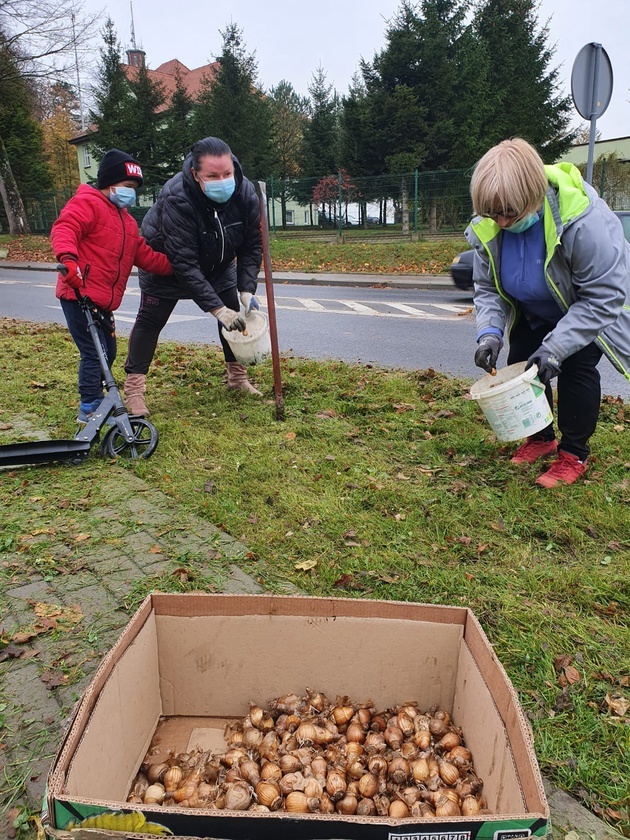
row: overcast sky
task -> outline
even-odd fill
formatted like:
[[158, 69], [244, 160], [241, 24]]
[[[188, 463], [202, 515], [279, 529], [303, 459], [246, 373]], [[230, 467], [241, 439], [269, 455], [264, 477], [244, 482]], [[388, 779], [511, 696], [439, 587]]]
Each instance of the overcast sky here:
[[[267, 89], [283, 79], [289, 80], [300, 94], [307, 95], [313, 73], [320, 64], [327, 74], [327, 80], [341, 95], [346, 92], [361, 58], [369, 59], [384, 46], [386, 22], [400, 6], [399, 0], [298, 0], [294, 3], [275, 0], [231, 0], [227, 2], [188, 0], [167, 3], [163, 0], [133, 0], [136, 43], [146, 51], [148, 66], [153, 69], [175, 57], [191, 69], [214, 60], [220, 52], [222, 40], [219, 31], [232, 21], [242, 30], [248, 53], [255, 51], [260, 82]], [[553, 67], [561, 65], [560, 74], [564, 93], [570, 94], [571, 72], [575, 58], [582, 47], [591, 42], [600, 42], [610, 57], [614, 81], [612, 97], [606, 113], [596, 121], [603, 140], [630, 135], [630, 0], [541, 0], [538, 17], [540, 24], [549, 21], [549, 43], [556, 46]], [[129, 48], [131, 39], [130, 0], [108, 0], [107, 13], [112, 17], [123, 48]], [[86, 9], [102, 9], [100, 0], [85, 0]], [[584, 122], [576, 112], [574, 125]]]

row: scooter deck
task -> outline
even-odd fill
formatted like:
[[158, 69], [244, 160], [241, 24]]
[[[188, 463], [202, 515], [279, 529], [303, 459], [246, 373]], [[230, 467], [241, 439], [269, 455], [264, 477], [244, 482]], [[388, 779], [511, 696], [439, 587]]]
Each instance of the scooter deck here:
[[70, 460], [75, 461], [86, 458], [90, 450], [90, 442], [73, 440], [34, 441], [0, 446], [0, 467], [45, 463], [49, 462]]

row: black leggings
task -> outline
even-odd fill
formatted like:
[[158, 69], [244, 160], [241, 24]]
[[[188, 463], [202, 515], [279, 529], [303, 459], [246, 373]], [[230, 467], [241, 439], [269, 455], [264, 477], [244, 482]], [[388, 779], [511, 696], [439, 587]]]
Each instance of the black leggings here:
[[[166, 324], [178, 301], [177, 299], [156, 297], [142, 292], [139, 310], [129, 338], [128, 353], [124, 367], [126, 374], [147, 374], [155, 352], [160, 332]], [[238, 311], [239, 307], [239, 299], [236, 285], [217, 293], [223, 303], [227, 308]], [[219, 324], [219, 336], [226, 362], [232, 362], [236, 361], [234, 354], [223, 336]]]
[[[600, 376], [597, 366], [603, 354], [597, 344], [591, 343], [563, 360], [557, 382], [557, 423], [561, 436], [559, 447], [583, 460], [591, 453], [587, 442], [595, 431], [599, 413], [601, 398]], [[522, 316], [511, 330], [508, 364], [526, 360], [539, 348], [550, 329], [545, 325], [532, 329]], [[546, 441], [556, 438], [552, 423], [538, 435]], [[553, 408], [552, 388], [549, 384], [545, 390], [549, 404]]]

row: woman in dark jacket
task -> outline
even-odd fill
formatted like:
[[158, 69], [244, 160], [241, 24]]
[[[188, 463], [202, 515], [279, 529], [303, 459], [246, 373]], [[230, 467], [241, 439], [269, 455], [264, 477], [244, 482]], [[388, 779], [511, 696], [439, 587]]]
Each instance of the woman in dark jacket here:
[[141, 300], [138, 314], [130, 336], [124, 391], [130, 413], [142, 416], [149, 415], [144, 398], [147, 375], [160, 335], [179, 299], [192, 299], [205, 312], [209, 312], [219, 321], [219, 334], [226, 362], [228, 387], [260, 395], [247, 379], [245, 366], [237, 362], [220, 329], [221, 325], [228, 330], [244, 330], [246, 321], [240, 312], [239, 300], [247, 313], [258, 305], [255, 295], [262, 254], [259, 202], [253, 184], [244, 177], [239, 163], [225, 142], [214, 136], [196, 142], [184, 162], [182, 171], [168, 181], [142, 223], [142, 234], [152, 248], [167, 255], [173, 267], [174, 274], [164, 277], [141, 270], [139, 274]]

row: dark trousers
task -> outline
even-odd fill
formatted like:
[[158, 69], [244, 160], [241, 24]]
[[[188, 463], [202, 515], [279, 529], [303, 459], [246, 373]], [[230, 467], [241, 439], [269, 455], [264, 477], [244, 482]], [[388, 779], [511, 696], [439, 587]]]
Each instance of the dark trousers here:
[[[160, 333], [166, 324], [178, 301], [174, 299], [156, 297], [142, 292], [138, 314], [130, 335], [125, 370], [129, 374], [147, 374], [155, 352]], [[217, 293], [225, 306], [236, 311], [239, 309], [239, 299], [236, 286]], [[235, 356], [223, 336], [219, 325], [219, 337], [223, 350], [226, 362], [235, 362]]]
[[[561, 435], [559, 447], [583, 460], [590, 454], [588, 442], [595, 430], [599, 413], [601, 398], [600, 376], [597, 366], [603, 353], [595, 343], [591, 343], [563, 361], [557, 381], [557, 425]], [[520, 317], [511, 332], [508, 364], [524, 361], [539, 348], [550, 329], [548, 324], [532, 329], [524, 317]], [[555, 433], [552, 424], [538, 434], [544, 440], [554, 439]], [[552, 388], [548, 384], [546, 391], [548, 401], [553, 410]]]
[[[88, 329], [86, 318], [78, 302], [70, 300], [61, 299], [60, 303], [72, 338], [79, 350], [80, 358], [78, 376], [78, 386], [81, 402], [87, 404], [103, 398], [103, 377], [96, 349]], [[99, 326], [98, 331], [100, 341], [110, 368], [116, 357], [117, 348], [115, 335], [104, 332]]]

